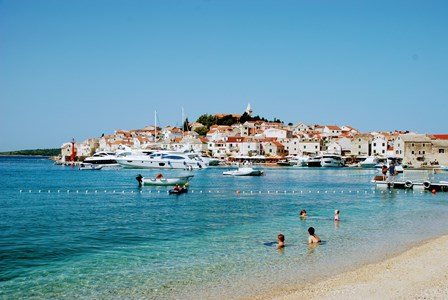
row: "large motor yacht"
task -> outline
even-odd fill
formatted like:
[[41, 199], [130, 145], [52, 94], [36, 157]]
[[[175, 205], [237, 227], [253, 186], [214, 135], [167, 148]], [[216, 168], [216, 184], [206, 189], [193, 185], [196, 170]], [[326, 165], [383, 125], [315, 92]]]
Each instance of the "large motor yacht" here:
[[337, 154], [332, 154], [328, 153], [330, 154], [324, 154], [322, 157], [321, 162], [321, 166], [324, 167], [343, 167], [344, 165], [343, 161], [341, 156]]
[[90, 169], [100, 169], [115, 168], [119, 167], [119, 165], [116, 160], [116, 154], [112, 152], [100, 151], [99, 152], [95, 152], [93, 156], [89, 157], [88, 157], [82, 162], [83, 167], [86, 167]]
[[121, 155], [116, 158], [118, 164], [125, 168], [147, 168], [170, 169], [184, 169], [188, 170], [197, 169], [203, 169], [208, 167], [208, 163], [203, 160], [199, 154], [192, 152], [182, 152], [165, 150], [162, 150], [151, 153], [147, 153], [126, 155]]
[[322, 157], [320, 156], [313, 156], [315, 157], [310, 157], [307, 161], [307, 166], [310, 167], [321, 167], [322, 165]]

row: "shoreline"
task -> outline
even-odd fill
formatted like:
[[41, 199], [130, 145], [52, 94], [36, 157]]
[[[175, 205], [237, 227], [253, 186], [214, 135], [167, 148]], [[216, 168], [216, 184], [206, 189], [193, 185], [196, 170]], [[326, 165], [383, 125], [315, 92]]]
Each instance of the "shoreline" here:
[[284, 300], [307, 299], [408, 299], [445, 299], [448, 294], [448, 276], [447, 272], [448, 266], [448, 234], [419, 244], [403, 252], [379, 262], [365, 265], [316, 282], [313, 286], [309, 284], [292, 287], [286, 291], [273, 291], [267, 295], [257, 297], [253, 299], [267, 299]]

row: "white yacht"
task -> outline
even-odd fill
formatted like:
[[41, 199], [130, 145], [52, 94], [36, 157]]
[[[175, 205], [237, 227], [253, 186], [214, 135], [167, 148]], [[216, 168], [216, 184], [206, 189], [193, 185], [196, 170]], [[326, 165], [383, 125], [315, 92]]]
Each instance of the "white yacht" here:
[[344, 165], [343, 161], [341, 156], [337, 154], [332, 154], [328, 153], [323, 155], [321, 161], [321, 166], [324, 167], [343, 167]]
[[321, 167], [322, 165], [322, 157], [320, 156], [316, 156], [312, 157], [308, 157], [310, 158], [307, 160], [307, 166], [310, 167]]
[[152, 153], [146, 153], [126, 155], [121, 155], [116, 158], [118, 164], [125, 168], [144, 168], [171, 169], [183, 169], [188, 170], [208, 168], [208, 163], [201, 158], [201, 155], [193, 152], [184, 152], [164, 150], [160, 150]]
[[373, 156], [370, 156], [366, 158], [366, 159], [359, 163], [359, 166], [362, 168], [373, 168], [379, 163], [379, 159], [377, 157]]
[[94, 155], [85, 159], [82, 164], [85, 169], [98, 169], [96, 170], [103, 169], [118, 168], [119, 164], [117, 163], [116, 158], [117, 158], [116, 153], [112, 152], [100, 151], [99, 152], [95, 152]]

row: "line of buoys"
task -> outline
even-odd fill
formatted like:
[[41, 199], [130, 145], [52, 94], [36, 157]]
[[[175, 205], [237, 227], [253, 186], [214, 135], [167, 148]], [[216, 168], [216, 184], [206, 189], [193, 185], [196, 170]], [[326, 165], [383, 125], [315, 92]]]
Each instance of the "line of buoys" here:
[[[391, 194], [392, 193], [399, 194], [400, 192], [407, 193], [424, 193], [424, 190], [419, 191], [411, 190], [402, 190], [404, 191], [390, 189], [386, 190], [358, 190], [355, 191], [351, 190], [341, 190], [339, 191], [335, 190], [331, 191], [325, 190], [290, 190], [292, 191], [285, 190], [281, 191], [277, 190], [273, 191], [269, 190], [264, 191], [260, 190], [256, 191], [252, 190], [248, 191], [235, 190], [235, 194], [267, 194], [271, 195], [276, 194], [276, 195], [289, 194], [318, 194], [322, 193], [327, 194], [332, 192], [333, 194], [338, 193], [360, 194], [364, 191], [365, 194], [370, 193], [374, 194], [378, 192], [382, 194], [387, 193]], [[77, 190], [48, 190], [19, 190], [19, 193], [62, 193], [60, 192], [72, 193], [97, 194], [101, 193], [97, 190], [87, 190], [83, 191]], [[165, 190], [153, 190], [149, 189], [147, 190], [141, 190], [137, 191], [133, 190], [110, 190], [112, 191], [105, 190], [101, 191], [104, 193], [123, 194], [131, 193], [129, 194], [136, 194], [155, 193], [160, 194], [161, 192], [165, 193]], [[222, 190], [189, 190], [189, 193], [206, 193], [210, 194], [214, 193], [219, 194], [224, 194], [228, 191]], [[431, 193], [435, 194], [436, 190], [432, 190]], [[170, 192], [167, 189], [166, 192]]]

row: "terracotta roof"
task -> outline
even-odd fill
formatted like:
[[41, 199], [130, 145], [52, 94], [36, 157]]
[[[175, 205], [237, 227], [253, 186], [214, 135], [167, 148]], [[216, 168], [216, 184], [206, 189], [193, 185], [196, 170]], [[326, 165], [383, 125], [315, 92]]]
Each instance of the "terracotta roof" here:
[[433, 139], [448, 140], [448, 134], [429, 134], [429, 136]]

